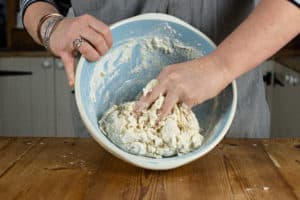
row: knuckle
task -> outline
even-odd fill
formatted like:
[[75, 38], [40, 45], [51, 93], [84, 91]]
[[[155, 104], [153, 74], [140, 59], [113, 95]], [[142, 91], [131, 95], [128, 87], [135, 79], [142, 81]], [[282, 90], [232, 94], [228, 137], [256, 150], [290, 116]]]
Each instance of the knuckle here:
[[161, 86], [157, 85], [156, 86], [155, 85], [149, 93], [152, 95], [155, 95], [159, 94], [162, 89]]
[[81, 19], [84, 20], [90, 20], [91, 18], [92, 17], [88, 14], [85, 14], [81, 16]]
[[105, 47], [106, 45], [104, 39], [100, 37], [99, 36], [96, 40], [97, 45], [101, 47]]
[[185, 88], [186, 88], [184, 84], [182, 83], [181, 83], [177, 84], [177, 86], [175, 87], [175, 91], [178, 92], [183, 93], [185, 96], [186, 91]]
[[187, 108], [191, 109], [194, 105], [193, 102], [184, 102], [184, 103], [187, 107]]
[[148, 101], [149, 104], [157, 99], [157, 96], [155, 94], [151, 94], [153, 95], [149, 96]]
[[166, 67], [162, 69], [162, 72], [168, 74], [170, 71], [170, 67]]
[[95, 44], [94, 44], [97, 49], [98, 52], [102, 54], [105, 54], [108, 50], [108, 49], [104, 40], [104, 39], [99, 37], [99, 39], [98, 37], [95, 41]]
[[81, 23], [79, 20], [72, 20], [74, 21], [70, 22], [69, 27], [68, 26], [65, 33], [66, 37], [69, 37], [73, 35], [75, 31], [76, 32], [78, 30], [78, 26], [79, 28]]
[[170, 73], [168, 77], [169, 79], [169, 80], [173, 81], [177, 81], [179, 77], [179, 75], [178, 74], [173, 72], [174, 73]]
[[193, 95], [189, 94], [186, 94], [184, 97], [184, 103], [191, 107], [192, 106], [196, 103], [196, 99]]
[[194, 99], [190, 96], [185, 96], [184, 100], [186, 103], [190, 103], [193, 102]]
[[151, 104], [151, 99], [153, 98], [149, 97], [145, 97], [144, 101], [143, 101], [146, 107], [150, 104]]
[[146, 96], [142, 96], [138, 102], [139, 107], [143, 106], [141, 105], [144, 104], [147, 98]]
[[111, 32], [109, 27], [105, 25], [102, 30], [104, 35], [108, 36], [112, 33]]
[[[80, 22], [79, 20], [72, 20], [74, 21], [70, 22], [70, 28], [74, 28], [79, 26]], [[70, 30], [69, 32], [71, 32]]]

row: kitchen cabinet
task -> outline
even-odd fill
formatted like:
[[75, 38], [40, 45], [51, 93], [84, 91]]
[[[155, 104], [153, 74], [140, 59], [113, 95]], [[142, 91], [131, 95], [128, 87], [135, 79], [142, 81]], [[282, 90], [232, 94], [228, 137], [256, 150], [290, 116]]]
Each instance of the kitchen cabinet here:
[[[275, 61], [270, 61], [263, 63], [261, 67], [263, 68], [265, 76], [267, 100], [270, 108], [271, 114], [271, 137], [300, 137], [300, 105], [299, 107], [300, 99], [300, 74]], [[300, 67], [300, 61], [299, 64]]]
[[44, 136], [48, 137], [55, 136], [61, 137], [72, 136], [73, 130], [70, 99], [72, 94], [70, 89], [67, 84], [66, 77], [61, 61], [52, 57], [6, 57], [0, 59], [0, 136]]
[[[74, 136], [74, 131], [72, 117], [72, 111], [71, 107], [72, 105], [71, 103], [74, 97], [73, 90], [73, 89], [68, 86], [67, 78], [66, 75], [62, 61], [59, 59], [54, 59], [54, 74], [55, 102], [55, 108], [56, 112], [55, 116], [56, 132], [56, 136], [59, 136], [70, 137]], [[77, 109], [76, 107], [73, 109]]]
[[41, 134], [44, 136], [51, 136], [55, 135], [55, 129], [54, 102], [52, 99], [54, 98], [53, 77], [54, 72], [53, 63], [53, 59], [44, 57], [36, 58], [9, 58], [0, 58], [0, 68], [1, 72], [0, 81], [0, 135], [19, 136], [40, 136]]
[[[299, 74], [291, 70], [280, 64], [275, 62], [274, 65], [274, 74], [275, 74], [274, 78], [279, 79], [274, 81], [272, 92], [272, 100], [273, 98], [272, 107], [272, 122], [271, 131], [273, 137], [299, 137], [300, 135], [300, 89], [300, 83], [299, 85], [300, 76]], [[275, 82], [279, 80], [279, 83]]]

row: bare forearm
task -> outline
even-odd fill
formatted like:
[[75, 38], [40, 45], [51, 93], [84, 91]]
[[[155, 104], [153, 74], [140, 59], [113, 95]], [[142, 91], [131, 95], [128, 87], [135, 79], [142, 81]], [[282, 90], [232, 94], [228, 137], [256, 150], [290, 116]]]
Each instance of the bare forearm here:
[[24, 15], [24, 24], [27, 30], [32, 37], [37, 43], [41, 44], [41, 43], [38, 38], [37, 30], [40, 19], [44, 16], [51, 13], [58, 13], [57, 9], [52, 5], [48, 3], [42, 2], [38, 2], [29, 6], [26, 11]]
[[[101, 21], [90, 15], [84, 15], [72, 18], [64, 18], [60, 15], [54, 14], [52, 13], [59, 13], [56, 7], [61, 11], [61, 14], [65, 14], [70, 5], [70, 0], [66, 0], [62, 1], [55, 1], [55, 5], [39, 1], [28, 6], [25, 11], [23, 20], [25, 26], [29, 33], [36, 42], [41, 44], [41, 39], [44, 45], [52, 54], [61, 58], [65, 67], [70, 86], [74, 86], [74, 52], [77, 51], [89, 61], [96, 61], [110, 49], [112, 45], [112, 35], [108, 26]], [[77, 41], [79, 45], [74, 45], [75, 41]]]
[[212, 55], [221, 61], [226, 66], [229, 76], [229, 80], [231, 81], [246, 72], [250, 70], [271, 56], [286, 44], [293, 38], [299, 34], [300, 30], [300, 11], [297, 7], [285, 0], [262, 0], [258, 6], [248, 18], [230, 35], [221, 43]]

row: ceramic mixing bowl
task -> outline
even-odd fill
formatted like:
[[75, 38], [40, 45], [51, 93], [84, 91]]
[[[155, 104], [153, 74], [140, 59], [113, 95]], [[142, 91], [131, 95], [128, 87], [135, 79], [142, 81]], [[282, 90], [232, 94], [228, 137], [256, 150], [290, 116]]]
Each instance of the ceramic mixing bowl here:
[[[114, 155], [121, 159], [134, 165], [149, 169], [158, 170], [162, 170], [174, 168], [181, 166], [199, 158], [210, 151], [222, 140], [229, 128], [232, 122], [235, 113], [237, 101], [237, 91], [235, 81], [225, 89], [215, 98], [205, 102], [193, 108], [200, 125], [204, 130], [204, 140], [202, 145], [194, 151], [183, 155], [165, 158], [152, 158], [131, 154], [124, 151], [110, 141], [99, 128], [98, 122], [102, 115], [109, 109], [111, 105], [134, 100], [137, 95], [147, 83], [158, 75], [162, 68], [169, 64], [181, 62], [191, 59], [194, 57], [208, 54], [215, 49], [214, 43], [206, 36], [198, 30], [177, 18], [163, 14], [144, 14], [121, 21], [111, 26], [114, 44], [111, 50], [97, 62], [89, 62], [82, 57], [77, 67], [75, 86], [76, 100], [81, 117], [86, 127], [91, 135], [101, 146]], [[177, 53], [173, 52], [163, 52], [150, 55], [154, 51], [150, 51], [146, 55], [139, 52], [141, 45], [134, 42], [138, 39], [142, 43], [144, 38], [150, 37], [162, 37], [169, 38], [169, 41], [176, 41], [179, 49]], [[139, 65], [148, 55], [153, 57], [147, 60], [148, 67]], [[190, 47], [194, 51], [189, 51], [185, 46]]]

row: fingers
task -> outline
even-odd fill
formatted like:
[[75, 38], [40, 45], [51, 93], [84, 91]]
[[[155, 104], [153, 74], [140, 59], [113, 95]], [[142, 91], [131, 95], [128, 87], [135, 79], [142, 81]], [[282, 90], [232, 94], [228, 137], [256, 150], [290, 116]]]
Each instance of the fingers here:
[[74, 59], [72, 54], [65, 53], [61, 55], [61, 58], [64, 64], [68, 80], [69, 84], [70, 87], [74, 86], [74, 77], [75, 79], [74, 70]]
[[102, 36], [102, 35], [98, 33], [94, 30], [90, 28], [86, 29], [81, 35], [84, 39], [88, 40], [91, 45], [96, 49], [99, 55], [104, 55], [109, 49], [109, 48], [106, 43], [106, 42]]
[[89, 26], [102, 35], [108, 45], [109, 49], [112, 45], [112, 34], [110, 28], [105, 24], [99, 20], [92, 16], [88, 15], [84, 16], [86, 17], [88, 22]]
[[91, 44], [88, 44], [90, 43], [86, 41], [84, 42], [83, 42], [81, 46], [77, 49], [82, 55], [84, 57], [88, 60], [91, 61], [96, 61], [100, 59], [100, 55], [95, 48], [93, 48]]
[[167, 94], [165, 98], [164, 102], [159, 112], [159, 118], [162, 119], [168, 115], [168, 113], [169, 115], [176, 104], [177, 104], [179, 99], [177, 93], [173, 90], [168, 93]]
[[160, 73], [157, 78], [158, 81], [161, 82], [167, 78], [171, 72], [171, 67], [169, 66], [164, 68], [163, 69]]
[[[90, 61], [96, 61], [100, 59], [100, 56], [105, 54], [109, 49], [112, 45], [112, 36], [110, 28], [102, 22], [94, 17], [89, 15], [85, 15], [69, 19], [67, 18], [61, 21], [61, 22], [55, 31], [52, 33], [50, 43], [51, 49], [54, 54], [60, 57], [64, 63], [66, 71], [70, 86], [74, 86], [74, 60], [73, 55], [75, 51], [77, 51], [82, 54], [83, 57]], [[86, 39], [82, 44], [78, 46], [74, 45], [74, 41], [81, 38]]]
[[166, 88], [164, 84], [159, 84], [154, 87], [153, 87], [151, 92], [149, 92], [146, 96], [142, 96], [138, 102], [136, 103], [135, 110], [136, 113], [140, 113], [143, 109], [148, 108], [159, 96], [161, 94], [163, 95], [165, 92]]
[[186, 97], [185, 98], [183, 101], [186, 106], [190, 109], [195, 105], [199, 104], [200, 102], [201, 104], [200, 100], [198, 104], [198, 102], [195, 102], [197, 101], [192, 98]]

